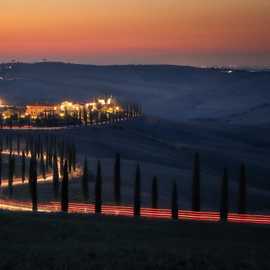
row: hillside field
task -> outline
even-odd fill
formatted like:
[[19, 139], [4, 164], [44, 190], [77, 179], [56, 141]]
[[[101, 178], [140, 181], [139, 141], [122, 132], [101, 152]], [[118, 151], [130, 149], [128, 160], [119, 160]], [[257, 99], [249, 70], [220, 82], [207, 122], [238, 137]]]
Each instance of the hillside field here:
[[78, 269], [194, 269], [269, 269], [270, 265], [269, 253], [270, 227], [232, 224], [219, 224], [173, 221], [156, 221], [140, 219], [70, 215], [53, 215], [22, 213], [15, 213], [1, 212], [0, 247], [1, 256], [0, 269]]

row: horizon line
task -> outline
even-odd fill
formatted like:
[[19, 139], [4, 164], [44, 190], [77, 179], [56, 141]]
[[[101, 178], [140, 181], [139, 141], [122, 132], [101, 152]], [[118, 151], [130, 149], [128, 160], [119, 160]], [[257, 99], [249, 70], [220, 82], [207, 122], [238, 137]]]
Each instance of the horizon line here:
[[264, 65], [260, 66], [252, 65], [199, 65], [177, 64], [169, 64], [165, 63], [155, 64], [148, 63], [144, 64], [133, 63], [123, 64], [99, 64], [87, 63], [83, 63], [68, 61], [59, 60], [59, 61], [55, 60], [51, 60], [29, 61], [20, 61], [13, 60], [5, 62], [0, 62], [0, 65], [4, 65], [25, 64], [64, 64], [75, 65], [88, 66], [105, 67], [138, 66], [158, 66], [179, 67], [193, 68], [202, 69], [227, 69], [238, 70], [249, 69], [262, 70], [266, 70], [270, 69], [270, 65]]

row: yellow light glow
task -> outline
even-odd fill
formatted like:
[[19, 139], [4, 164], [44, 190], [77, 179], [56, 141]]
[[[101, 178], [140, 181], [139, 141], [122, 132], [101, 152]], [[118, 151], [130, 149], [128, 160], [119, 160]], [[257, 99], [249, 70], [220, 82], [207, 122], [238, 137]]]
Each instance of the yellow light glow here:
[[[36, 119], [40, 117], [44, 117], [45, 114], [53, 112], [53, 114], [62, 118], [66, 116], [66, 114], [71, 115], [76, 115], [81, 109], [85, 108], [87, 112], [94, 111], [112, 114], [123, 110], [123, 109], [112, 96], [108, 98], [93, 98], [90, 102], [82, 104], [78, 103], [74, 103], [70, 101], [64, 101], [61, 103], [55, 105], [45, 104], [33, 104], [27, 105], [23, 108], [14, 106], [9, 106], [5, 105], [5, 110], [2, 110], [2, 118], [7, 119], [17, 115], [19, 118], [23, 119], [27, 117], [31, 117], [31, 119]], [[0, 98], [0, 107], [3, 102]]]
[[102, 104], [100, 105], [105, 105], [106, 103], [104, 99], [98, 99], [98, 103]]

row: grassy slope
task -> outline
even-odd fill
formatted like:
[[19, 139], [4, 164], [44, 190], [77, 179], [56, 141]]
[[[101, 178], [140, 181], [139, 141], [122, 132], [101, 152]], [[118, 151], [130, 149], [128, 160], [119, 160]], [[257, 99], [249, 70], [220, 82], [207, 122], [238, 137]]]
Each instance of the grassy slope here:
[[244, 225], [199, 223], [142, 220], [108, 217], [80, 216], [39, 215], [0, 212], [1, 223], [0, 236], [0, 269], [125, 269], [270, 269], [270, 260], [268, 254], [270, 228]]

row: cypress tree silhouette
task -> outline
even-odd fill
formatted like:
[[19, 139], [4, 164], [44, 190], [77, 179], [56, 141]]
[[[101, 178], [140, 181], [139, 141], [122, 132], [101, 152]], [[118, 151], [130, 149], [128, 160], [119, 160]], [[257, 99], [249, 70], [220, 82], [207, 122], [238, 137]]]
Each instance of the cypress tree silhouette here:
[[135, 182], [134, 191], [134, 216], [140, 216], [141, 208], [141, 173], [139, 164], [138, 163], [136, 170]]
[[83, 174], [81, 180], [82, 190], [83, 200], [86, 202], [90, 201], [89, 200], [89, 186], [88, 182], [89, 180], [88, 167], [87, 160], [85, 157], [84, 165]]
[[156, 176], [154, 176], [152, 182], [152, 208], [158, 208], [158, 180]]
[[6, 135], [5, 138], [5, 145], [7, 150], [9, 147], [9, 142], [10, 138], [9, 140], [9, 135]]
[[85, 107], [83, 107], [83, 115], [84, 125], [87, 126], [88, 124], [88, 118], [87, 120], [88, 116], [87, 118], [87, 112]]
[[172, 219], [178, 219], [178, 196], [177, 185], [175, 181], [174, 181], [173, 185], [172, 194], [172, 198], [171, 211]]
[[13, 151], [13, 137], [12, 135], [9, 139], [9, 151], [11, 155]]
[[20, 141], [21, 139], [19, 135], [17, 137], [17, 153], [20, 154]]
[[43, 151], [40, 156], [40, 172], [42, 175], [43, 179], [46, 179], [46, 171], [44, 157]]
[[8, 189], [9, 197], [11, 198], [13, 194], [13, 182], [15, 167], [15, 159], [13, 155], [11, 154], [9, 155], [8, 170]]
[[69, 200], [68, 187], [69, 181], [68, 170], [68, 166], [67, 161], [65, 161], [63, 171], [62, 187], [61, 194], [61, 208], [62, 212], [68, 212]]
[[72, 148], [70, 144], [68, 148], [67, 152], [68, 150], [67, 156], [68, 154], [68, 169], [69, 173], [71, 173], [73, 161], [73, 157]]
[[242, 162], [240, 169], [239, 186], [238, 209], [238, 213], [241, 214], [245, 214], [246, 212], [246, 195], [247, 191], [246, 174], [246, 169], [244, 164]]
[[79, 125], [82, 125], [82, 111], [80, 107], [79, 110], [78, 119]]
[[73, 171], [76, 171], [76, 147], [74, 143], [72, 145], [72, 165]]
[[58, 165], [57, 156], [58, 155], [54, 154], [53, 161], [53, 189], [54, 199], [57, 200], [59, 196], [59, 174]]
[[36, 156], [37, 155], [33, 154], [30, 160], [29, 173], [29, 182], [30, 192], [32, 203], [32, 211], [35, 212], [38, 210], [38, 206], [37, 191], [37, 165]]
[[121, 203], [121, 164], [120, 155], [121, 154], [117, 153], [115, 158], [114, 171], [114, 195], [115, 203], [118, 205], [122, 204]]
[[[3, 149], [3, 138], [1, 135], [0, 140], [0, 153], [2, 153]], [[1, 116], [0, 115], [0, 117], [1, 117]]]
[[30, 147], [29, 142], [29, 138], [26, 139], [25, 147], [25, 151], [27, 156], [29, 155], [29, 151]]
[[0, 151], [0, 188], [2, 185], [2, 151]]
[[99, 213], [98, 214], [102, 212], [102, 180], [101, 165], [100, 161], [98, 161], [97, 166], [96, 184], [95, 185], [95, 213]]
[[220, 214], [220, 220], [226, 222], [228, 217], [228, 209], [229, 211], [228, 204], [228, 171], [225, 167], [222, 179], [221, 190], [221, 197]]
[[[41, 152], [43, 156], [45, 156], [45, 160], [44, 164], [45, 162], [45, 172], [48, 172], [50, 165], [50, 151], [48, 142], [48, 138], [47, 140], [46, 151], [41, 150], [43, 151]], [[43, 161], [44, 161], [44, 157], [43, 157]]]
[[93, 114], [91, 110], [89, 110], [89, 120], [91, 126], [93, 123]]
[[193, 172], [192, 191], [192, 210], [195, 211], [200, 211], [200, 160], [199, 153], [195, 153], [193, 168]]
[[60, 153], [60, 172], [61, 176], [63, 176], [64, 166], [64, 150], [61, 150]]
[[26, 163], [26, 158], [24, 150], [22, 153], [21, 162], [21, 171], [22, 183], [24, 183], [25, 179]]

